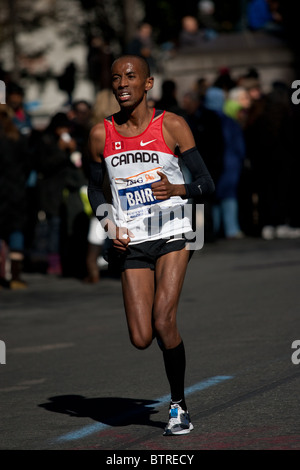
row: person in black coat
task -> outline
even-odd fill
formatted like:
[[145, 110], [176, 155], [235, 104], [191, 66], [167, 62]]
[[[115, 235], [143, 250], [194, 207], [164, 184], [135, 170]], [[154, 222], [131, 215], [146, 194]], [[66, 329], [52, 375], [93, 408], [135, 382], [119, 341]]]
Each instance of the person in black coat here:
[[[47, 222], [48, 230], [48, 274], [69, 275], [78, 267], [78, 255], [70, 254], [70, 241], [74, 232], [74, 228], [79, 214], [83, 214], [84, 222], [87, 218], [84, 214], [83, 205], [80, 196], [80, 189], [87, 184], [87, 179], [82, 169], [82, 156], [75, 138], [72, 134], [73, 124], [65, 113], [59, 112], [53, 116], [41, 139], [40, 148], [39, 173], [38, 187], [40, 210]], [[71, 263], [74, 268], [70, 269], [70, 261], [73, 257], [75, 261]], [[82, 249], [77, 244], [77, 250]], [[82, 227], [80, 232], [84, 233]], [[85, 254], [81, 257], [85, 259]]]
[[71, 124], [65, 113], [57, 113], [52, 118], [48, 126], [45, 130], [40, 140], [40, 145], [39, 152], [40, 156], [38, 164], [38, 186], [40, 218], [42, 213], [47, 222], [48, 232], [48, 244], [47, 248], [48, 256], [48, 274], [61, 274], [60, 245], [61, 215], [61, 210], [63, 199], [63, 194], [67, 173], [67, 168], [72, 164], [70, 160], [71, 153], [76, 150], [76, 141], [70, 137]]
[[[196, 91], [189, 91], [183, 96], [182, 105], [185, 114], [184, 116], [192, 131], [198, 149], [205, 162], [211, 176], [216, 185], [223, 171], [223, 164], [224, 142], [221, 120], [217, 114], [204, 106], [202, 95]], [[205, 220], [204, 227], [204, 236], [206, 242], [214, 242], [216, 239], [214, 231], [212, 211], [213, 205], [215, 201], [215, 195], [211, 195], [205, 202], [204, 209], [204, 216]]]
[[[24, 254], [24, 231], [27, 220], [26, 189], [26, 184], [31, 168], [31, 161], [27, 138], [21, 135], [19, 131], [13, 122], [13, 112], [7, 105], [0, 105], [0, 240], [2, 240], [2, 246], [7, 246], [8, 259], [1, 258], [0, 263], [10, 265], [10, 272], [6, 273], [2, 270], [3, 277], [1, 283], [12, 289], [18, 289], [27, 287], [26, 283], [21, 278], [23, 268]], [[6, 251], [2, 249], [2, 254]]]

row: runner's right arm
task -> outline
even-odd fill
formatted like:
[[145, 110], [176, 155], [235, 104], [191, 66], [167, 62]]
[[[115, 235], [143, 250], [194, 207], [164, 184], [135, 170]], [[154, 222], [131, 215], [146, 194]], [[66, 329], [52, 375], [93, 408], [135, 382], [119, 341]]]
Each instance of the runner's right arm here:
[[105, 143], [105, 128], [104, 123], [99, 123], [91, 129], [89, 140], [89, 152], [90, 156], [89, 169], [88, 196], [91, 207], [94, 213], [108, 234], [109, 237], [113, 239], [113, 244], [115, 248], [122, 251], [126, 249], [132, 235], [127, 229], [120, 227], [116, 227], [112, 219], [111, 211], [99, 210], [101, 206], [105, 209], [108, 205], [103, 192], [104, 167], [103, 154]]

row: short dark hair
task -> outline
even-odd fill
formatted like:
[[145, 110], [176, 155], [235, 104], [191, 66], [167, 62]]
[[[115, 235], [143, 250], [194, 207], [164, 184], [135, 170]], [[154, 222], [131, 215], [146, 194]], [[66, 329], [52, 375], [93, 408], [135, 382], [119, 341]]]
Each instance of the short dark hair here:
[[78, 106], [81, 104], [85, 105], [90, 111], [92, 107], [91, 103], [84, 99], [79, 99], [73, 102], [71, 108], [72, 106], [72, 110], [76, 111]]
[[111, 68], [113, 67], [116, 62], [120, 59], [126, 58], [130, 59], [131, 58], [137, 59], [139, 60], [141, 64], [146, 77], [146, 78], [150, 77], [150, 67], [148, 62], [144, 57], [140, 55], [130, 54], [125, 54], [114, 60], [114, 61]]
[[9, 82], [6, 88], [6, 93], [7, 95], [16, 94], [21, 96], [24, 97], [24, 91], [22, 87], [17, 83], [13, 82]]

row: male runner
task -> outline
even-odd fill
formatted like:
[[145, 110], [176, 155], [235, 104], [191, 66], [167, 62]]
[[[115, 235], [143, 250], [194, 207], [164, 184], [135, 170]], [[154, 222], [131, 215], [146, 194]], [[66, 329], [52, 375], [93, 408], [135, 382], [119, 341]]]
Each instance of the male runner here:
[[[112, 66], [112, 88], [121, 110], [94, 126], [90, 134], [90, 178], [88, 192], [91, 206], [113, 241], [113, 249], [121, 266], [121, 278], [125, 310], [131, 342], [139, 349], [148, 348], [155, 336], [163, 352], [163, 358], [171, 392], [171, 399], [168, 422], [163, 435], [179, 435], [189, 433], [193, 428], [184, 397], [185, 357], [184, 345], [176, 324], [176, 314], [190, 253], [186, 246], [185, 234], [192, 231], [191, 222], [184, 214], [180, 219], [178, 214], [190, 198], [212, 193], [214, 189], [214, 184], [198, 151], [191, 131], [184, 119], [172, 113], [152, 109], [147, 104], [147, 92], [153, 88], [153, 82], [147, 62], [139, 56], [125, 55], [115, 60]], [[112, 194], [112, 210], [109, 215], [100, 208], [106, 203], [102, 188], [104, 166], [108, 173]], [[183, 159], [195, 179], [189, 185], [185, 183], [174, 153], [177, 146]]]

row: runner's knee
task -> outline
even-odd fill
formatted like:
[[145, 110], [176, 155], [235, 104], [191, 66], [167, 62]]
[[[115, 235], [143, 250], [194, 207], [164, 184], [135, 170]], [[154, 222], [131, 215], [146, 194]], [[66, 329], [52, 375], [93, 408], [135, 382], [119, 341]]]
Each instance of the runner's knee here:
[[173, 315], [169, 314], [170, 315], [166, 314], [168, 315], [160, 316], [154, 320], [154, 326], [156, 333], [157, 331], [158, 336], [162, 338], [166, 337], [166, 335], [170, 335], [173, 331], [177, 333], [177, 328], [176, 321]]
[[152, 332], [148, 334], [140, 334], [132, 333], [130, 334], [130, 338], [131, 342], [136, 348], [141, 350], [146, 349], [151, 345], [153, 337]]

